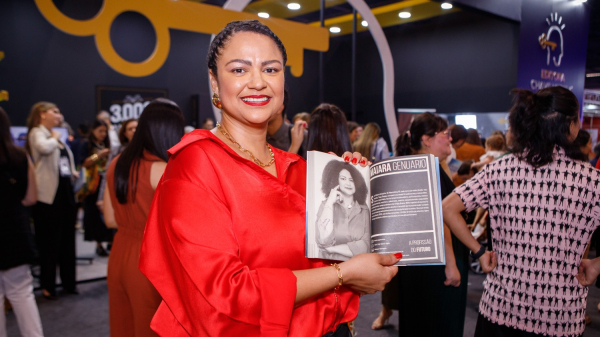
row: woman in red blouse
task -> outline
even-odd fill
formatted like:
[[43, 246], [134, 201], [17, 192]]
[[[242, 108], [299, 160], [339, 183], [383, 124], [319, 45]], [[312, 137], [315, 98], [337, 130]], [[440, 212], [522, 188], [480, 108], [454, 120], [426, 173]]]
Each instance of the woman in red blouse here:
[[[358, 311], [359, 295], [380, 291], [398, 270], [393, 266], [398, 260], [394, 255], [362, 254], [338, 265], [331, 266], [331, 261], [305, 259], [305, 216], [306, 163], [301, 157], [272, 148], [266, 144], [267, 122], [283, 105], [285, 50], [280, 40], [265, 26], [257, 21], [230, 22], [215, 38], [209, 47], [208, 62], [211, 86], [214, 92], [213, 104], [222, 109], [222, 120], [214, 130], [197, 130], [185, 136], [179, 144], [169, 150], [170, 159], [162, 179], [156, 190], [147, 225], [140, 258], [140, 268], [160, 293], [163, 300], [150, 325], [159, 335], [179, 336], [319, 336], [330, 333], [334, 336], [348, 336], [346, 323], [354, 319]], [[344, 154], [345, 160], [366, 165], [367, 160], [348, 152]]]

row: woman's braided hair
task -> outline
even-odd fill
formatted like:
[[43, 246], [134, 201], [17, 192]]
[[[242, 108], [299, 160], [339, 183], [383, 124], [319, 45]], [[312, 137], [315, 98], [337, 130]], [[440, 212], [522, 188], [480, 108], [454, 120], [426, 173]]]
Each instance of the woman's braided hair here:
[[217, 60], [220, 55], [220, 53], [224, 46], [235, 33], [242, 32], [252, 32], [264, 35], [272, 39], [282, 53], [283, 61], [283, 65], [284, 67], [287, 61], [287, 56], [285, 48], [280, 39], [271, 31], [269, 27], [256, 20], [249, 20], [245, 21], [232, 21], [222, 30], [214, 38], [209, 48], [207, 58], [207, 64], [210, 71], [216, 76], [217, 74]]

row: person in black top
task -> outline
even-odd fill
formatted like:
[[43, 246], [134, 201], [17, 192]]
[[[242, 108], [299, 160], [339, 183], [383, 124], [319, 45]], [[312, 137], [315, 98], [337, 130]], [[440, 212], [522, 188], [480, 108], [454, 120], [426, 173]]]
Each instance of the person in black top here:
[[0, 231], [0, 335], [5, 335], [4, 297], [11, 301], [22, 336], [43, 336], [41, 321], [33, 293], [32, 278], [29, 266], [35, 259], [35, 250], [33, 246], [29, 218], [25, 207], [33, 205], [37, 200], [37, 195], [34, 169], [24, 150], [15, 146], [12, 141], [9, 128], [10, 124], [8, 117], [4, 110], [0, 107], [0, 203], [3, 207], [0, 207]]

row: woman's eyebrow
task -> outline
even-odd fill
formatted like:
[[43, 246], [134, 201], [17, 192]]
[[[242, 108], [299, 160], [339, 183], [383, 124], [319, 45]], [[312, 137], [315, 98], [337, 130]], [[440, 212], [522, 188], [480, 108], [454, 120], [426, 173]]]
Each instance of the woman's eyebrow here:
[[230, 64], [231, 63], [242, 63], [247, 65], [250, 66], [252, 65], [252, 62], [247, 60], [237, 59], [233, 59], [226, 63], [226, 65]]
[[270, 60], [262, 62], [262, 66], [265, 66], [270, 64], [277, 63], [281, 64], [281, 61], [277, 60]]
[[[240, 63], [245, 64], [249, 66], [252, 66], [252, 62], [247, 60], [239, 59], [233, 59], [226, 63], [226, 65], [230, 64], [231, 63]], [[270, 64], [277, 63], [281, 64], [281, 61], [277, 60], [269, 60], [261, 63], [262, 66], [265, 66]]]

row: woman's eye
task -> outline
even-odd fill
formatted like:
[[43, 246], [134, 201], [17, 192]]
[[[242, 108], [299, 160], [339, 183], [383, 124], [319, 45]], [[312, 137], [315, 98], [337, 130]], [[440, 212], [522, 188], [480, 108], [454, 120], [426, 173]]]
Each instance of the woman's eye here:
[[246, 71], [244, 69], [240, 68], [236, 68], [231, 71], [234, 73], [238, 74], [242, 74]]
[[271, 73], [273, 74], [279, 72], [279, 69], [275, 68], [266, 68], [264, 71], [267, 73]]

